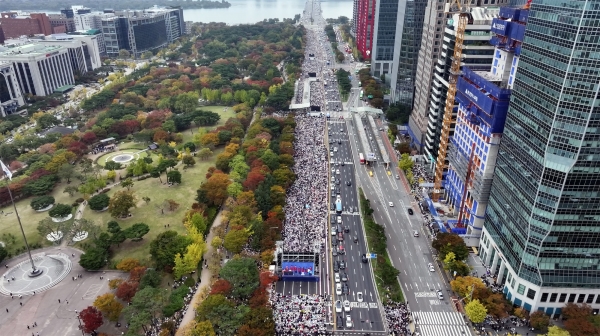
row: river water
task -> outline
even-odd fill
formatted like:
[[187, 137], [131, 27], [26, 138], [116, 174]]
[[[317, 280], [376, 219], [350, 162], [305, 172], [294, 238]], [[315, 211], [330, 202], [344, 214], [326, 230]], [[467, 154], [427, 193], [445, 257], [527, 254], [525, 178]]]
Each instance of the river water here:
[[[302, 14], [305, 4], [305, 0], [226, 0], [232, 5], [228, 8], [202, 9], [184, 9], [184, 20], [196, 22], [224, 22], [229, 25], [253, 23], [272, 18], [278, 18], [281, 20], [285, 18], [292, 18], [297, 14]], [[340, 16], [345, 16], [352, 19], [353, 0], [321, 0], [321, 6], [324, 18], [336, 18]], [[44, 12], [50, 14], [56, 14], [60, 11], [41, 10], [37, 12]]]
[[[184, 19], [187, 21], [202, 22], [223, 22], [231, 24], [254, 23], [265, 19], [278, 18], [281, 20], [285, 18], [292, 18], [297, 14], [302, 14], [305, 6], [305, 0], [226, 0], [232, 5], [228, 8], [204, 9], [188, 9], [184, 10]], [[340, 16], [352, 17], [353, 0], [325, 0], [321, 2], [321, 7], [323, 11], [323, 17], [328, 18], [336, 18]]]

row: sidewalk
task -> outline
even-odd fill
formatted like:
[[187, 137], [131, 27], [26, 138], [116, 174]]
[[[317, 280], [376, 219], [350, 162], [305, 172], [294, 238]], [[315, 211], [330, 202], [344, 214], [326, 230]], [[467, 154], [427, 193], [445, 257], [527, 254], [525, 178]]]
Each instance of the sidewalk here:
[[[181, 321], [180, 325], [175, 336], [179, 336], [183, 335], [183, 327], [190, 323], [194, 319], [195, 315], [195, 308], [200, 302], [200, 295], [205, 289], [211, 285], [211, 280], [213, 275], [208, 267], [204, 267], [200, 275], [200, 284], [196, 290], [187, 310]], [[222, 221], [222, 212], [219, 212], [216, 217], [214, 221], [209, 234], [206, 239], [207, 249], [205, 254], [207, 260], [212, 255], [213, 249], [210, 243], [214, 237], [214, 232], [213, 228], [220, 226]]]

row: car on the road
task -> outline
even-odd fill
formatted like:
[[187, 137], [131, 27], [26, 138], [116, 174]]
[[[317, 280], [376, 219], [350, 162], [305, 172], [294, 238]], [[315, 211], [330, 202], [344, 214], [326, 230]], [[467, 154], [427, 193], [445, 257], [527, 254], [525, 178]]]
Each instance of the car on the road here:
[[346, 164], [343, 162], [341, 162], [341, 166], [344, 166]]
[[354, 243], [358, 243], [358, 237], [356, 236], [354, 236], [353, 241]]
[[346, 315], [346, 328], [351, 328], [353, 327], [353, 323], [350, 315]]
[[397, 173], [395, 176], [396, 179], [400, 179], [399, 175]]
[[437, 296], [439, 300], [443, 300], [444, 298], [443, 294], [441, 290], [437, 290]]
[[335, 282], [338, 283], [341, 281], [340, 278], [340, 277], [339, 273], [335, 273], [334, 276]]
[[342, 293], [346, 295], [349, 295], [349, 287], [347, 283], [343, 283], [342, 286]]
[[432, 263], [429, 263], [428, 266], [430, 272], [435, 272], [435, 268]]
[[335, 303], [335, 309], [336, 313], [341, 313], [342, 311], [342, 304], [340, 300], [337, 300]]
[[366, 258], [366, 254], [362, 254], [361, 259], [361, 260], [363, 263], [367, 263], [368, 261], [367, 256]]
[[393, 202], [389, 202], [389, 206], [392, 207], [394, 206], [394, 203]]
[[344, 228], [344, 232], [347, 233], [351, 232], [350, 231], [350, 230], [349, 226], [345, 226]]
[[347, 186], [351, 186], [351, 182], [349, 181], [347, 181], [346, 184]]
[[334, 236], [337, 234], [336, 229], [336, 227], [332, 227], [331, 231], [331, 235]]
[[344, 321], [342, 315], [340, 314], [341, 315], [337, 315], [337, 324], [339, 327], [343, 327], [343, 323]]
[[346, 263], [344, 261], [340, 261], [340, 265], [339, 263], [340, 269], [345, 269], [346, 267]]
[[413, 234], [414, 237], [419, 237], [419, 232], [418, 231], [414, 231]]
[[339, 272], [340, 268], [339, 267], [339, 261], [335, 261], [334, 264], [334, 272]]
[[350, 302], [347, 300], [346, 299], [343, 303], [344, 310], [345, 312], [349, 312], [350, 310]]
[[338, 169], [334, 172], [338, 175], [340, 174], [340, 170]]
[[336, 295], [340, 296], [341, 294], [342, 296], [342, 287], [340, 283], [337, 283], [336, 286]]
[[334, 168], [332, 168], [331, 172], [332, 170], [332, 173], [335, 173], [336, 169]]
[[363, 302], [363, 294], [362, 292], [358, 292], [356, 293], [357, 301], [358, 302]]
[[343, 273], [341, 277], [341, 281], [346, 282], [348, 281], [348, 277], [347, 273]]
[[409, 215], [413, 215], [414, 213], [413, 209], [412, 208], [408, 208], [408, 213]]
[[338, 148], [336, 147], [334, 147], [333, 151], [336, 152], [338, 151]]
[[336, 185], [340, 185], [341, 181], [340, 183], [340, 180], [336, 180], [335, 184], [336, 182]]
[[338, 254], [342, 255], [345, 254], [345, 250], [343, 245], [339, 245], [337, 249], [338, 249]]
[[332, 256], [334, 256], [334, 257], [338, 255], [337, 249], [333, 248], [335, 249], [332, 249]]
[[338, 140], [338, 144], [341, 144], [341, 140]]

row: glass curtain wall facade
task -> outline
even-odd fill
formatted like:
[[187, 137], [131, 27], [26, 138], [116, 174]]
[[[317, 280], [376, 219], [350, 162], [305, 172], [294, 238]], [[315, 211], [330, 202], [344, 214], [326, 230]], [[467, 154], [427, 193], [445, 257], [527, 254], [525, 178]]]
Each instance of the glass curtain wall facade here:
[[[546, 312], [558, 312], [544, 299], [549, 295], [596, 295], [600, 286], [600, 102], [598, 98], [600, 83], [600, 1], [536, 0], [532, 3], [503, 137], [501, 144], [484, 225], [483, 258], [502, 283], [508, 278], [505, 293], [515, 304], [533, 311], [546, 308]], [[591, 307], [598, 308], [599, 299]]]
[[396, 91], [392, 100], [408, 105], [412, 108], [418, 56], [421, 44], [425, 11], [428, 0], [414, 0], [412, 1], [407, 1], [402, 34], [397, 76]]
[[[402, 31], [402, 22], [397, 15], [404, 9], [404, 0], [378, 0], [375, 12], [375, 23], [371, 61], [371, 74], [376, 77], [380, 77], [385, 74], [386, 83], [390, 83], [391, 78], [395, 78], [395, 74], [397, 69], [398, 55], [400, 47], [398, 40]], [[394, 85], [396, 81], [392, 81]]]

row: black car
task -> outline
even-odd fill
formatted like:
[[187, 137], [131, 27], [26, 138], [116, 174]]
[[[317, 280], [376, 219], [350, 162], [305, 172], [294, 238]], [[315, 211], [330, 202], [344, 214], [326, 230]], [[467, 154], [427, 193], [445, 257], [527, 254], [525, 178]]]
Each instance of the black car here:
[[338, 144], [341, 144], [341, 140], [338, 140]]
[[337, 315], [337, 324], [338, 328], [343, 327], [344, 325], [344, 321], [341, 314]]
[[351, 186], [351, 182], [349, 181], [347, 181], [346, 184], [347, 186]]
[[334, 272], [337, 272], [335, 273], [339, 272], [340, 267], [339, 266], [339, 261], [335, 261], [334, 264]]
[[354, 243], [358, 243], [358, 238], [359, 237], [355, 236], [353, 238]]
[[367, 263], [368, 261], [367, 256], [366, 258], [366, 254], [362, 254], [361, 259], [361, 260], [363, 263]]
[[344, 228], [344, 232], [347, 233], [351, 232], [350, 231], [349, 226], [345, 226]]
[[341, 162], [341, 166], [344, 166], [344, 162]]
[[336, 185], [338, 185], [340, 184], [340, 180], [336, 180], [335, 184], [336, 182]]
[[342, 294], [348, 295], [349, 293], [349, 286], [345, 283], [343, 283], [342, 288]]
[[413, 209], [409, 208], [408, 210], [408, 214], [410, 215], [413, 215], [414, 213]]
[[341, 269], [345, 269], [346, 267], [346, 265], [344, 261], [340, 261], [339, 264], [339, 268]]

